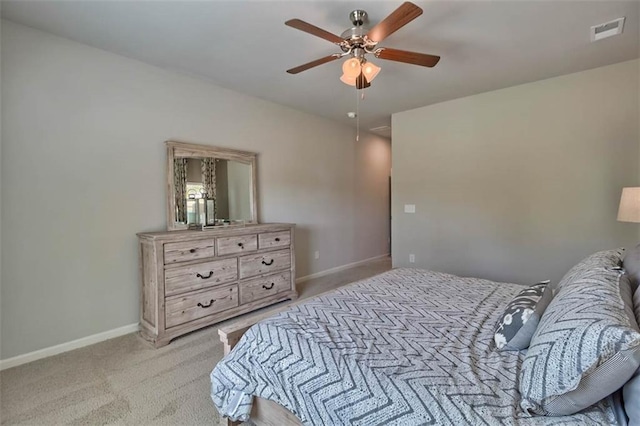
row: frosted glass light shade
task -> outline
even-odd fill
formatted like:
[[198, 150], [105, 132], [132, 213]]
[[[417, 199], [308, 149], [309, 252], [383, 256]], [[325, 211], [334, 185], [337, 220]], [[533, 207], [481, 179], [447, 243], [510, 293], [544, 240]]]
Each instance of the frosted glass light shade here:
[[623, 189], [619, 207], [618, 216], [617, 220], [623, 222], [633, 222], [640, 223], [640, 187], [628, 187]]
[[368, 82], [370, 82], [377, 76], [381, 69], [381, 68], [370, 62], [366, 62], [362, 67], [362, 71], [364, 75]]
[[356, 82], [356, 78], [354, 77], [350, 77], [345, 74], [343, 74], [340, 78], [341, 81], [346, 84], [351, 86], [355, 86]]
[[361, 70], [361, 66], [359, 60], [355, 58], [351, 58], [344, 62], [342, 67], [344, 75], [351, 78], [356, 78], [360, 74]]

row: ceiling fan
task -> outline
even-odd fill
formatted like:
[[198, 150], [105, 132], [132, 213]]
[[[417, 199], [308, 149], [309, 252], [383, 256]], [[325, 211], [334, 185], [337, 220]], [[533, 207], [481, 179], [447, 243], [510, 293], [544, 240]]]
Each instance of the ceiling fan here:
[[286, 25], [332, 42], [341, 49], [343, 53], [335, 53], [288, 70], [286, 71], [291, 74], [296, 74], [314, 67], [348, 56], [348, 60], [343, 63], [343, 74], [340, 80], [345, 83], [354, 86], [358, 89], [369, 87], [371, 82], [381, 69], [368, 61], [365, 55], [369, 54], [381, 59], [429, 67], [435, 66], [441, 60], [439, 56], [432, 55], [384, 47], [378, 47], [378, 43], [422, 14], [424, 10], [410, 2], [405, 2], [387, 17], [370, 29], [366, 26], [368, 14], [363, 10], [355, 10], [350, 13], [350, 20], [354, 26], [338, 36], [299, 19], [292, 19], [285, 22]]

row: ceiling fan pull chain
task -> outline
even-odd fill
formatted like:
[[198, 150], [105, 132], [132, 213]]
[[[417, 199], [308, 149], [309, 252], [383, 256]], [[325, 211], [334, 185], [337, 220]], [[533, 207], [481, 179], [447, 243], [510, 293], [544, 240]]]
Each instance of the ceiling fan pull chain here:
[[357, 129], [356, 136], [356, 142], [359, 142], [360, 125], [359, 124], [360, 117], [359, 108], [360, 100], [359, 91], [356, 87], [356, 125]]

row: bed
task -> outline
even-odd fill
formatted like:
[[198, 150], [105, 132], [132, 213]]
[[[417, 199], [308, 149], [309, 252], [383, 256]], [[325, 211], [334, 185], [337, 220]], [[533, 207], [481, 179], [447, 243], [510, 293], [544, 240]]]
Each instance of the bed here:
[[576, 424], [620, 424], [620, 410], [611, 396], [576, 414], [558, 417], [534, 417], [520, 409], [517, 379], [524, 355], [520, 352], [497, 352], [493, 343], [494, 326], [504, 307], [523, 287], [516, 284], [500, 283], [474, 278], [464, 278], [431, 271], [401, 268], [358, 282], [309, 300], [298, 303], [252, 326], [248, 323], [233, 330], [221, 331], [228, 353], [211, 373], [211, 396], [220, 413], [233, 421], [251, 420], [268, 424], [339, 425], [483, 424], [491, 425]]

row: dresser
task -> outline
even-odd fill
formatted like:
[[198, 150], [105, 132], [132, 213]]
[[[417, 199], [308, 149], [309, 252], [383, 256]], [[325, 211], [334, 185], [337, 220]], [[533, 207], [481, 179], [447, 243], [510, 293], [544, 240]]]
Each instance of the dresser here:
[[174, 338], [197, 329], [286, 300], [297, 298], [295, 283], [294, 224], [253, 224], [239, 227], [221, 227], [203, 231], [182, 231], [139, 233], [141, 296], [140, 323], [141, 335], [157, 347], [165, 346]]

